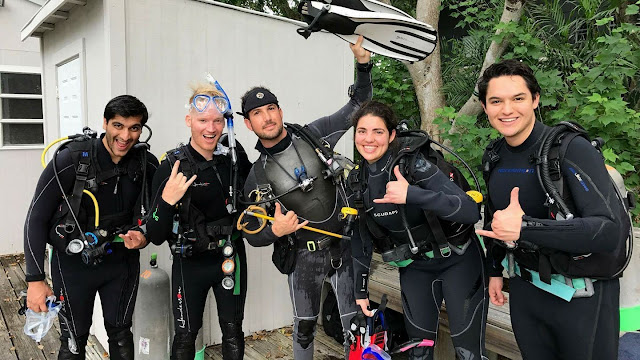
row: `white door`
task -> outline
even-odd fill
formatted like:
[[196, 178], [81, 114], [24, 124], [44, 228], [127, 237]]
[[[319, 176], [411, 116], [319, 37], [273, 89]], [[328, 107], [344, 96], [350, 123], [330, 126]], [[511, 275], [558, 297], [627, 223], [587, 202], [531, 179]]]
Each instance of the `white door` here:
[[59, 120], [59, 135], [63, 136], [80, 133], [85, 124], [82, 114], [82, 103], [81, 62], [79, 58], [76, 58], [57, 67], [57, 82], [58, 98]]

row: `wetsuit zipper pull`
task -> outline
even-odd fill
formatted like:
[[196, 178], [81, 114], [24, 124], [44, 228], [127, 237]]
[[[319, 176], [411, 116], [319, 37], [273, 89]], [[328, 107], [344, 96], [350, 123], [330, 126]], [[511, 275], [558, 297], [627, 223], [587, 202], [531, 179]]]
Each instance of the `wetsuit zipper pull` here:
[[113, 194], [116, 195], [117, 193], [119, 182], [120, 176], [117, 176]]

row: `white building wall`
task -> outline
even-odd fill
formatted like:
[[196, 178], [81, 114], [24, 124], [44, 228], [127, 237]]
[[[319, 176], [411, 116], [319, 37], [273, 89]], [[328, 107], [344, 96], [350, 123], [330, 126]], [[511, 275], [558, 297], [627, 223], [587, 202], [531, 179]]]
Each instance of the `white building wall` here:
[[[106, 59], [103, 1], [88, 1], [86, 6], [73, 8], [67, 20], [56, 24], [55, 31], [47, 32], [42, 39], [43, 78], [44, 86], [46, 128], [45, 132], [48, 142], [68, 134], [59, 134], [59, 123], [58, 100], [56, 94], [56, 66], [74, 57], [80, 56], [84, 88], [82, 94], [84, 107], [83, 111], [84, 125], [92, 128], [101, 132], [104, 107], [111, 97], [109, 91], [109, 76]], [[96, 299], [92, 333], [96, 335], [106, 349], [107, 348], [106, 333], [104, 329], [99, 299]], [[48, 159], [52, 158], [49, 153]]]
[[46, 130], [47, 142], [69, 134], [59, 134], [59, 118], [56, 89], [56, 66], [78, 56], [81, 60], [82, 75], [84, 79], [83, 97], [85, 126], [89, 126], [96, 130], [101, 130], [104, 107], [110, 98], [108, 83], [109, 77], [106, 60], [103, 19], [104, 14], [102, 1], [88, 1], [86, 6], [72, 8], [68, 20], [57, 23], [54, 31], [47, 32], [42, 38], [45, 104]]
[[37, 4], [27, 0], [5, 0], [4, 6], [0, 8], [0, 49], [0, 65], [32, 66], [36, 67], [40, 67], [40, 43], [38, 38], [30, 38], [24, 42], [20, 42], [20, 31], [24, 25], [39, 8]]
[[[129, 93], [139, 97], [151, 111], [149, 124], [153, 129], [152, 152], [158, 156], [182, 142], [187, 142], [190, 133], [184, 122], [191, 83], [204, 80], [205, 73], [209, 72], [218, 80], [230, 97], [233, 109], [239, 111], [241, 95], [252, 86], [263, 85], [271, 89], [278, 97], [286, 122], [308, 122], [337, 110], [348, 101], [347, 88], [353, 81], [353, 56], [346, 43], [332, 35], [316, 33], [306, 40], [294, 31], [299, 25], [293, 21], [235, 9], [230, 7], [188, 0], [127, 0], [126, 4], [127, 74], [127, 86]], [[272, 247], [253, 248], [247, 245], [248, 261], [248, 291], [245, 311], [244, 332], [248, 333], [263, 329], [272, 329], [292, 323], [292, 312], [286, 277], [278, 272], [271, 262]], [[205, 313], [204, 340], [208, 344], [219, 343], [221, 338], [212, 292]], [[242, 116], [235, 115], [235, 128], [238, 140], [247, 149], [250, 160], [255, 160], [259, 153], [253, 148], [258, 138], [245, 127]], [[144, 260], [151, 251], [159, 251], [159, 265], [170, 273], [170, 262], [167, 247], [142, 252]], [[342, 153], [351, 153], [351, 147], [342, 142], [337, 149]], [[351, 132], [345, 138], [352, 139]]]
[[[0, 196], [2, 200], [2, 205], [0, 209], [0, 226], [4, 229], [0, 246], [0, 254], [18, 253], [23, 251], [23, 226], [28, 208], [41, 170], [39, 155], [42, 150], [43, 146], [31, 146], [22, 148], [8, 148], [0, 149], [0, 165], [6, 170], [0, 178]], [[38, 9], [38, 5], [26, 0], [6, 0], [3, 7], [0, 7], [0, 71], [39, 71], [41, 62], [40, 57], [40, 41], [36, 38], [31, 38], [24, 42], [20, 42], [20, 31], [23, 26]]]
[[[56, 95], [56, 65], [78, 55], [83, 63], [85, 118], [86, 124], [101, 131], [103, 107], [110, 98], [123, 92], [137, 96], [146, 104], [150, 112], [149, 124], [153, 129], [152, 152], [158, 155], [188, 139], [189, 132], [183, 121], [186, 112], [184, 105], [188, 99], [190, 82], [203, 80], [205, 72], [211, 72], [222, 84], [232, 100], [233, 109], [239, 110], [239, 97], [253, 85], [269, 86], [278, 96], [287, 122], [306, 122], [331, 113], [348, 101], [347, 88], [353, 81], [353, 57], [346, 43], [329, 34], [315, 34], [307, 41], [295, 33], [298, 23], [214, 4], [187, 0], [106, 0], [102, 1], [92, 0], [86, 6], [72, 8], [69, 20], [56, 23], [55, 29], [43, 35], [43, 59], [45, 94], [46, 135], [48, 142], [64, 134], [58, 134], [58, 109]], [[292, 322], [292, 312], [285, 276], [280, 274], [271, 263], [271, 248], [256, 249], [248, 247], [249, 281], [244, 327], [245, 333], [287, 325]], [[205, 318], [205, 344], [216, 343], [221, 339], [215, 307], [211, 295]], [[256, 159], [257, 153], [253, 148], [257, 139], [246, 129], [240, 116], [236, 116], [236, 131], [238, 139], [248, 150], [250, 159]], [[157, 247], [152, 245], [142, 251], [141, 261], [147, 261], [150, 252], [159, 252], [159, 265], [170, 274], [170, 263], [167, 246]], [[99, 339], [106, 344], [100, 311], [94, 313], [94, 327]], [[336, 150], [350, 155], [351, 146], [343, 143]]]

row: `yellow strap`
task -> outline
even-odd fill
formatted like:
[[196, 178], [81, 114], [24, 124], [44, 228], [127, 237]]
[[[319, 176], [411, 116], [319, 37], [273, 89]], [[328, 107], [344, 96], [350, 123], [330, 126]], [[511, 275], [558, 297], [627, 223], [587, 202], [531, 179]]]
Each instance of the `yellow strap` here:
[[[248, 234], [255, 234], [263, 230], [267, 222], [258, 220], [260, 224], [258, 228], [254, 230], [250, 230], [246, 228], [249, 222], [242, 223], [243, 218], [247, 211], [243, 211], [240, 215], [237, 221], [237, 229], [242, 231]], [[255, 213], [260, 213], [266, 215], [266, 211], [264, 208], [254, 205], [250, 205], [247, 210], [251, 210]]]
[[[338, 238], [342, 239], [343, 238], [347, 238], [345, 236], [331, 232], [315, 228], [307, 226], [304, 226], [301, 228], [311, 231]], [[260, 213], [251, 211], [250, 207], [249, 209], [245, 210], [241, 216], [244, 214], [250, 215], [259, 218], [266, 220], [274, 221], [274, 218], [266, 215], [266, 211], [261, 211]], [[246, 233], [245, 227], [240, 227], [240, 220], [239, 218], [238, 223], [239, 229], [243, 229]], [[258, 231], [262, 230], [261, 227]], [[247, 224], [242, 224], [243, 226]], [[263, 224], [265, 223], [267, 222], [263, 222]]]

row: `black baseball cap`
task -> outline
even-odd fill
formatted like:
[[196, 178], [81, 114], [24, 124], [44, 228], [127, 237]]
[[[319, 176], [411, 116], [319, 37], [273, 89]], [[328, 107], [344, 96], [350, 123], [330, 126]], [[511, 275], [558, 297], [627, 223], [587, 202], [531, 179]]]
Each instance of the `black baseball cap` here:
[[271, 91], [266, 88], [262, 87], [255, 87], [247, 92], [243, 98], [241, 106], [242, 108], [242, 113], [238, 112], [236, 113], [248, 119], [248, 112], [256, 108], [266, 105], [270, 104], [274, 104], [278, 105], [278, 99]]

